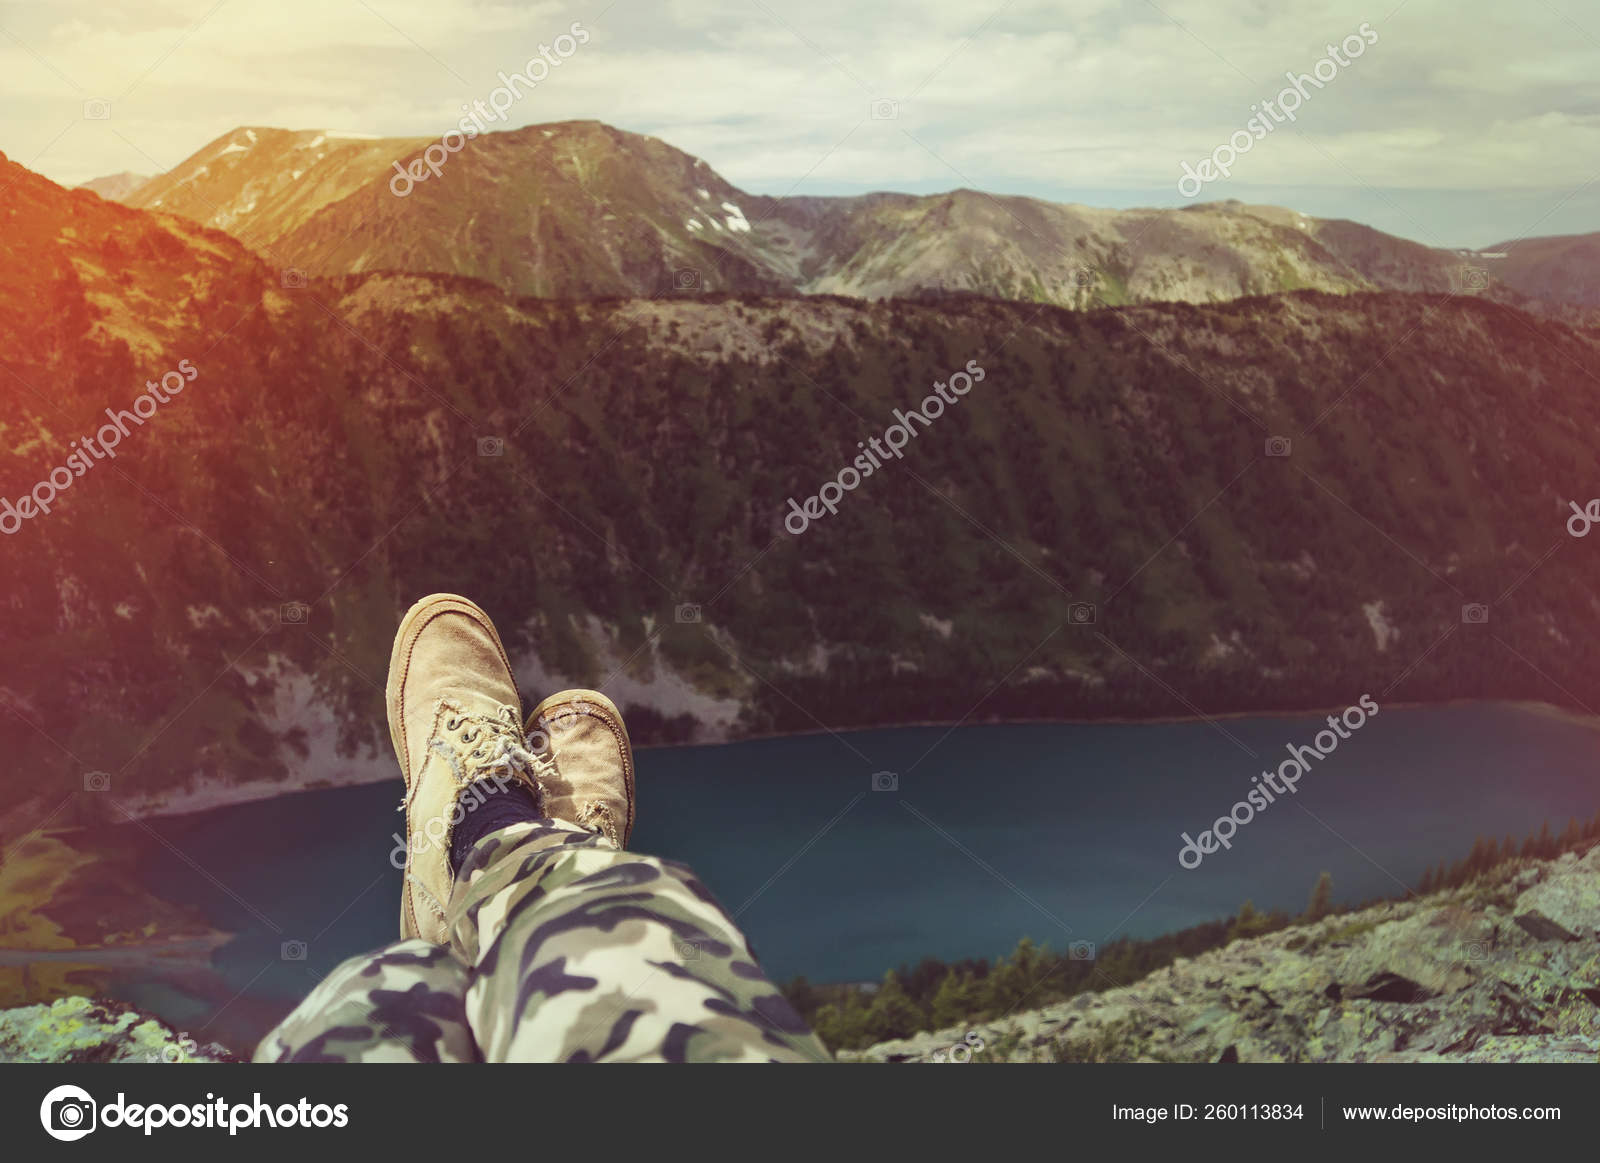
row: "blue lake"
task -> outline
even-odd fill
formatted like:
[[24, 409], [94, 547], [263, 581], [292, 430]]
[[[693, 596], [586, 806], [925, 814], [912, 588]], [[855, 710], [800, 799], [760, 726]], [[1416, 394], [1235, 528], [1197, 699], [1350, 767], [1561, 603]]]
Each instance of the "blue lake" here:
[[[689, 863], [740, 922], [772, 977], [867, 981], [904, 962], [1003, 955], [1025, 934], [1058, 950], [1073, 942], [1155, 935], [1232, 913], [1248, 897], [1261, 909], [1302, 909], [1317, 874], [1327, 869], [1343, 902], [1399, 893], [1431, 864], [1464, 856], [1478, 834], [1523, 836], [1543, 822], [1590, 817], [1600, 805], [1600, 726], [1516, 705], [1384, 709], [1303, 776], [1294, 796], [1280, 797], [1193, 871], [1179, 866], [1180, 832], [1198, 835], [1246, 794], [1254, 776], [1326, 727], [1322, 716], [1231, 719], [1217, 723], [1025, 725], [879, 730], [638, 753], [639, 820], [631, 848]], [[216, 953], [213, 967], [235, 999], [207, 1035], [244, 1045], [340, 960], [396, 938], [400, 878], [389, 863], [401, 784], [310, 792], [151, 822], [182, 858], [151, 838], [141, 838], [140, 873], [160, 896], [198, 906], [235, 939]], [[214, 1021], [219, 1001], [187, 995], [153, 969], [115, 988], [181, 1024]], [[305, 942], [304, 961], [282, 959], [287, 942]]]

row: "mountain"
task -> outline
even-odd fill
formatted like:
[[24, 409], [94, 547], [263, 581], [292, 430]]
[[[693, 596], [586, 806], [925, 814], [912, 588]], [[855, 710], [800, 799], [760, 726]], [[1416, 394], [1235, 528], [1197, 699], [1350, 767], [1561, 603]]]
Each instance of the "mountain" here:
[[793, 288], [799, 265], [798, 242], [776, 222], [764, 222], [771, 202], [743, 195], [695, 159], [654, 139], [620, 132], [592, 121], [481, 136], [401, 198], [392, 191], [393, 169], [337, 203], [326, 206], [274, 242], [274, 252], [316, 276], [383, 269], [458, 274], [484, 279], [516, 294], [572, 299], [706, 290], [779, 293]]
[[327, 130], [293, 131], [260, 127], [243, 127], [213, 141], [172, 170], [152, 179], [123, 201], [132, 207], [170, 212], [229, 233], [262, 250], [321, 209], [372, 183], [384, 181], [394, 158], [426, 145], [426, 138], [382, 138]]
[[[0, 675], [16, 819], [152, 806], [187, 789], [388, 776], [381, 687], [395, 621], [414, 598], [438, 588], [470, 592], [499, 620], [527, 691], [604, 683], [644, 743], [891, 723], [1182, 715], [1346, 705], [1364, 690], [1384, 701], [1498, 696], [1588, 706], [1600, 697], [1600, 660], [1575, 645], [1600, 635], [1600, 620], [1567, 503], [1594, 492], [1600, 336], [1481, 298], [1389, 293], [1318, 293], [1082, 311], [965, 297], [919, 302], [754, 296], [578, 301], [521, 298], [464, 276], [383, 273], [291, 281], [226, 233], [69, 191], [0, 160], [4, 414], [0, 520], [7, 570]], [[798, 537], [787, 515], [933, 389], [972, 362], [984, 379]], [[72, 442], [97, 435], [153, 381], [175, 393], [118, 441], [115, 459], [90, 460]], [[115, 796], [55, 796], [93, 772], [107, 773]], [[49, 477], [77, 452], [87, 469], [52, 499]], [[50, 511], [15, 516], [15, 501], [38, 489]]]
[[125, 171], [117, 174], [102, 177], [80, 184], [78, 188], [90, 190], [109, 201], [126, 201], [129, 195], [150, 180], [149, 176]]
[[1496, 245], [1481, 257], [1482, 264], [1497, 280], [1531, 298], [1578, 303], [1591, 307], [1600, 306], [1600, 233], [1584, 235], [1521, 239]]
[[322, 276], [377, 270], [454, 273], [487, 280], [516, 295], [579, 298], [726, 291], [886, 298], [968, 294], [1077, 307], [1163, 301], [1210, 302], [1291, 290], [1499, 291], [1493, 286], [1464, 285], [1466, 265], [1454, 252], [1424, 247], [1353, 223], [1314, 219], [1290, 210], [1222, 201], [1173, 210], [1115, 211], [963, 190], [937, 195], [880, 194], [843, 198], [753, 196], [733, 187], [703, 162], [656, 139], [581, 120], [482, 135], [453, 154], [434, 146], [438, 172], [415, 182], [398, 177], [431, 144], [423, 139], [351, 140], [321, 133], [244, 128], [222, 137], [138, 192], [131, 205], [169, 210], [236, 234], [279, 264]]

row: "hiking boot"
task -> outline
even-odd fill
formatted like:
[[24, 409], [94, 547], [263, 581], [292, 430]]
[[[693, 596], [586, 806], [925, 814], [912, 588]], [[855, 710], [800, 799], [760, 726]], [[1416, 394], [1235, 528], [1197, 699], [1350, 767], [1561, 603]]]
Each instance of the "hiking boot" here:
[[631, 744], [621, 714], [611, 700], [594, 690], [573, 689], [550, 695], [535, 708], [525, 725], [526, 738], [542, 744], [547, 739], [554, 756], [554, 771], [541, 773], [545, 816], [575, 824], [600, 834], [620, 849], [626, 846], [635, 817], [635, 779]]
[[547, 755], [542, 763], [529, 750], [519, 723], [520, 698], [504, 647], [489, 617], [472, 601], [452, 594], [434, 594], [412, 605], [399, 626], [391, 658], [386, 694], [390, 734], [405, 783], [406, 851], [400, 925], [402, 938], [421, 937], [439, 945], [449, 940], [444, 910], [454, 888], [450, 854], [453, 828], [488, 795], [523, 783], [538, 801], [540, 770], [554, 767]]

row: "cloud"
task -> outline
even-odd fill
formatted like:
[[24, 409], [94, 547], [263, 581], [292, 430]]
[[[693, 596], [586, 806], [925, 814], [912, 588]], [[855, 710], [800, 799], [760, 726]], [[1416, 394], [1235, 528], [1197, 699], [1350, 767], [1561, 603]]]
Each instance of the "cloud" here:
[[[442, 132], [463, 102], [479, 98], [576, 19], [593, 31], [593, 41], [516, 113], [527, 123], [589, 117], [658, 136], [704, 158], [733, 182], [760, 192], [972, 186], [1051, 197], [1173, 190], [1183, 162], [1208, 155], [1284, 85], [1284, 72], [1301, 72], [1368, 20], [1380, 41], [1307, 104], [1291, 131], [1277, 131], [1206, 196], [1225, 197], [1284, 187], [1337, 191], [1574, 189], [1592, 176], [1600, 84], [1600, 16], [1539, 4], [1506, 9], [1495, 0], [1407, 0], [1392, 17], [1353, 0], [1312, 0], [1287, 6], [1262, 0], [993, 0], [807, 0], [588, 0], [516, 4], [414, 0], [169, 0], [104, 8], [97, 0], [58, 0], [49, 7], [0, 3], [0, 149], [65, 183], [120, 169], [164, 169], [238, 124], [344, 128], [393, 135]], [[84, 121], [82, 103], [92, 96], [114, 101], [110, 121]], [[874, 101], [897, 102], [896, 119], [872, 118]]]

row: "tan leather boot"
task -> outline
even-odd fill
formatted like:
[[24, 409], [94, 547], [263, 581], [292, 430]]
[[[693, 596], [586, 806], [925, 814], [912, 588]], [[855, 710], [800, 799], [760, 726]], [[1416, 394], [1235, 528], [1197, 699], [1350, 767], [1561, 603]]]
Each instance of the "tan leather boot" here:
[[536, 707], [524, 726], [526, 737], [541, 748], [547, 738], [555, 759], [553, 772], [540, 772], [544, 795], [543, 808], [545, 816], [573, 823], [600, 834], [619, 848], [626, 846], [635, 818], [635, 780], [631, 743], [620, 712], [607, 697], [594, 690], [574, 689], [551, 694]]
[[470, 600], [453, 594], [433, 594], [410, 607], [399, 628], [392, 652], [386, 695], [391, 737], [405, 783], [406, 855], [400, 926], [403, 939], [419, 936], [440, 945], [449, 939], [444, 913], [454, 884], [449, 857], [453, 828], [487, 797], [522, 783], [538, 798], [541, 771], [555, 769], [552, 759], [531, 754], [519, 723], [520, 698], [505, 650], [488, 615]]

